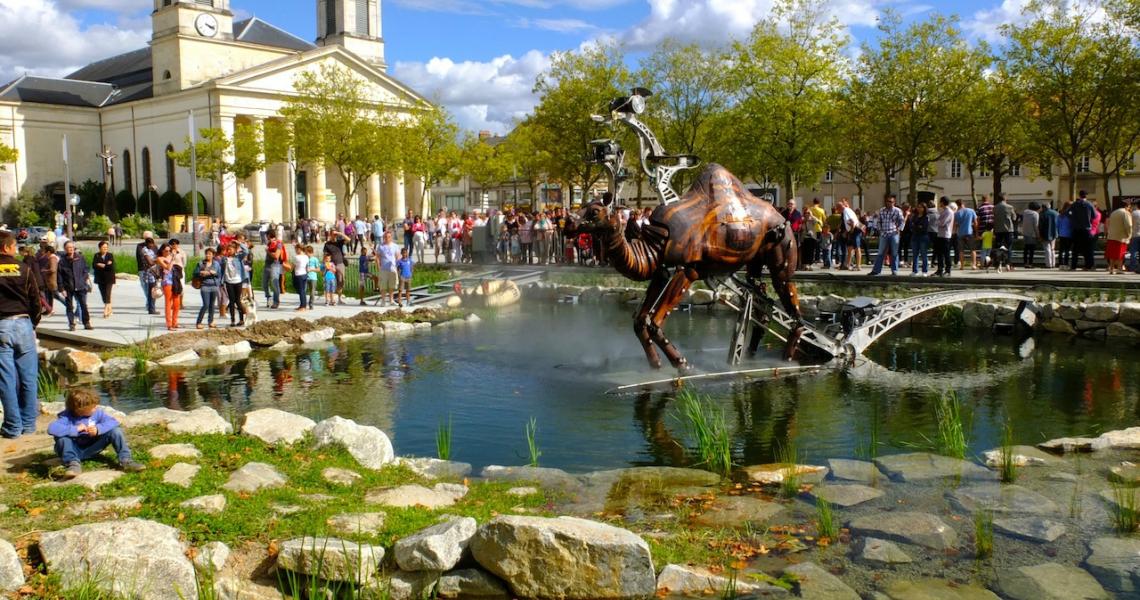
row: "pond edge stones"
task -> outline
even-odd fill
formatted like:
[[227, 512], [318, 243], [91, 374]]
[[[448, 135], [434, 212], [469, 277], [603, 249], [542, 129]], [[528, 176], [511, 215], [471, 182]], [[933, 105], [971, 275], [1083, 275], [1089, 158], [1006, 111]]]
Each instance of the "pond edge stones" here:
[[18, 555], [14, 546], [6, 540], [0, 539], [0, 592], [10, 592], [19, 589], [25, 582], [22, 563]]
[[241, 429], [241, 433], [258, 439], [268, 444], [274, 444], [281, 442], [289, 445], [299, 441], [316, 426], [316, 422], [309, 418], [273, 408], [263, 408], [246, 413]]
[[319, 422], [313, 429], [317, 447], [338, 444], [344, 447], [355, 460], [362, 466], [369, 469], [378, 470], [395, 459], [394, 449], [388, 436], [376, 427], [356, 424], [353, 420], [335, 416]]
[[477, 521], [469, 517], [458, 517], [427, 528], [398, 540], [393, 547], [394, 559], [401, 569], [408, 571], [448, 571], [457, 565], [468, 547], [471, 539], [477, 531]]
[[862, 535], [924, 546], [936, 550], [947, 550], [955, 547], [957, 543], [957, 533], [938, 517], [927, 513], [899, 511], [881, 514], [867, 515], [853, 519], [848, 525], [853, 534]]
[[254, 492], [265, 487], [281, 487], [288, 481], [273, 465], [259, 462], [252, 462], [244, 465], [236, 471], [232, 473], [229, 479], [221, 488], [236, 493], [243, 492]]
[[366, 544], [361, 544], [337, 538], [307, 536], [284, 541], [279, 547], [276, 563], [279, 568], [332, 581], [348, 582], [356, 584], [366, 584], [372, 581], [380, 569], [385, 552], [383, 547]]
[[589, 599], [645, 598], [655, 595], [656, 577], [647, 543], [632, 532], [605, 524], [573, 517], [550, 518], [515, 516], [499, 516], [482, 526], [471, 541], [472, 556], [481, 566], [506, 581], [511, 591], [519, 597], [534, 598]]

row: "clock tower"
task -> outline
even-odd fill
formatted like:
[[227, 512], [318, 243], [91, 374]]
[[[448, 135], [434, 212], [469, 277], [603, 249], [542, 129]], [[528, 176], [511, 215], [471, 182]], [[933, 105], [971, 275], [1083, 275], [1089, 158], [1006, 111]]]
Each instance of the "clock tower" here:
[[380, 69], [385, 69], [384, 48], [381, 24], [381, 0], [317, 0], [317, 24], [318, 34], [316, 42], [318, 46], [339, 45]]
[[156, 41], [164, 37], [174, 34], [215, 39], [233, 39], [233, 15], [229, 8], [229, 0], [154, 0], [154, 11], [152, 15], [152, 40]]

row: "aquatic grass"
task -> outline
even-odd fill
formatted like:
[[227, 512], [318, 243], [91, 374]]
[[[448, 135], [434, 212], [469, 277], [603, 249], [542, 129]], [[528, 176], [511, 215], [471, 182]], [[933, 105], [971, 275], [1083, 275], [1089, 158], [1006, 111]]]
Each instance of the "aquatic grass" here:
[[734, 464], [731, 437], [724, 412], [709, 398], [703, 398], [688, 390], [682, 390], [677, 396], [681, 418], [689, 435], [696, 445], [696, 452], [699, 462], [705, 469], [727, 478], [731, 473]]
[[961, 403], [956, 391], [948, 390], [941, 394], [935, 407], [935, 418], [937, 426], [937, 438], [933, 442], [935, 448], [938, 453], [947, 456], [960, 459], [965, 459], [969, 443], [963, 418]]
[[990, 558], [993, 554], [994, 533], [993, 514], [990, 510], [979, 510], [974, 513], [973, 519], [975, 539], [975, 558], [980, 559]]
[[737, 569], [729, 567], [724, 587], [721, 591], [720, 596], [721, 600], [735, 600], [738, 596], [737, 586], [738, 574]]
[[1014, 446], [1012, 428], [1008, 420], [1004, 424], [1001, 444], [999, 465], [1000, 469], [1000, 478], [1003, 483], [1014, 483], [1018, 477], [1018, 467], [1013, 449]]
[[60, 400], [63, 395], [63, 388], [60, 384], [58, 375], [55, 370], [49, 367], [39, 369], [37, 380], [38, 396], [41, 402], [52, 402]]
[[532, 467], [539, 467], [539, 458], [543, 454], [539, 449], [536, 438], [537, 426], [535, 417], [531, 417], [525, 429], [526, 440], [528, 448], [529, 464]]
[[436, 433], [436, 442], [437, 458], [444, 460], [450, 460], [452, 443], [452, 419], [450, 414], [445, 424], [442, 419]]
[[1083, 465], [1080, 453], [1074, 453], [1074, 468], [1076, 472], [1077, 479], [1074, 485], [1072, 494], [1070, 498], [1069, 509], [1070, 518], [1080, 518], [1082, 511], [1082, 481], [1081, 477], [1083, 469]]
[[1112, 488], [1113, 500], [1109, 514], [1112, 527], [1119, 535], [1126, 535], [1134, 533], [1140, 528], [1140, 513], [1137, 509], [1138, 499], [1136, 489], [1123, 484], [1113, 483]]
[[825, 537], [831, 540], [838, 540], [839, 528], [839, 522], [831, 503], [818, 496], [816, 502], [817, 532], [820, 537]]
[[137, 343], [130, 346], [130, 353], [135, 362], [136, 372], [142, 374], [147, 372], [147, 366], [153, 357], [152, 340], [153, 329], [152, 326], [147, 326], [146, 335], [142, 343]]
[[800, 478], [797, 468], [799, 461], [799, 452], [794, 438], [790, 438], [783, 443], [778, 443], [775, 452], [776, 462], [785, 466], [780, 485], [782, 497], [791, 498], [799, 494]]

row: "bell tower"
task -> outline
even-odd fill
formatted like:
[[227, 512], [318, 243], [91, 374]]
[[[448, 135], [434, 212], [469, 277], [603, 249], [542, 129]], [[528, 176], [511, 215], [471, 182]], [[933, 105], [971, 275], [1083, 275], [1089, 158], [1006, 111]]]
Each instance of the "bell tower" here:
[[152, 15], [152, 41], [174, 34], [220, 40], [233, 39], [233, 15], [229, 8], [230, 0], [153, 0], [154, 8]]
[[381, 31], [381, 0], [317, 0], [317, 18], [318, 34], [316, 42], [318, 46], [339, 45], [377, 67], [382, 69], [386, 67], [384, 56], [384, 43]]
[[226, 54], [219, 51], [219, 45], [233, 43], [233, 15], [229, 8], [230, 0], [153, 0], [151, 53], [153, 90], [155, 96], [178, 92], [217, 75], [227, 67], [217, 59]]

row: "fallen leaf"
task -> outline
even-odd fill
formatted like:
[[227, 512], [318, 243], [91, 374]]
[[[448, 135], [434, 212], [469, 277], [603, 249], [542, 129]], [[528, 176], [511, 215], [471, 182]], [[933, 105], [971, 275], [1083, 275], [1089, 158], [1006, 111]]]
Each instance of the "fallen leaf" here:
[[35, 507], [27, 510], [27, 514], [32, 517], [36, 517], [43, 513], [45, 509], [42, 507]]

